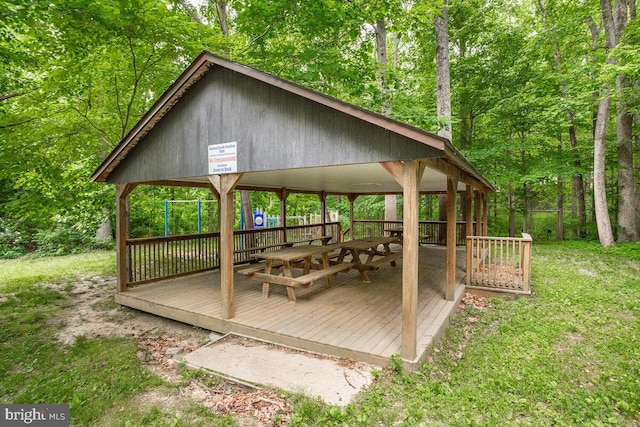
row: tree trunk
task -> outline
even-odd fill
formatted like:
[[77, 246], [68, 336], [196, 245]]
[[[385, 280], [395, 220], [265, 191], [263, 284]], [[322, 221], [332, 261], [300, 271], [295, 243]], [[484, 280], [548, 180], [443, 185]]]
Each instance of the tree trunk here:
[[[381, 109], [381, 113], [386, 116], [389, 116], [391, 112], [391, 107], [388, 89], [387, 76], [387, 41], [386, 25], [384, 20], [377, 20], [374, 26], [376, 37], [376, 57], [378, 65], [378, 82], [382, 100]], [[384, 219], [387, 221], [393, 221], [397, 220], [397, 200], [396, 195], [385, 195], [385, 210]]]
[[509, 237], [515, 237], [516, 229], [516, 210], [514, 204], [514, 198], [510, 182], [509, 181], [507, 192], [507, 198], [509, 217]]
[[529, 214], [533, 215], [530, 209], [529, 203], [528, 190], [528, 186], [525, 182], [522, 187], [523, 191], [522, 204], [523, 204], [522, 209], [522, 215], [523, 219], [521, 232], [526, 233], [531, 233], [531, 226], [528, 221], [529, 217]]
[[[558, 175], [557, 180], [557, 213], [556, 236], [556, 241], [564, 241], [564, 224], [563, 220], [564, 216], [564, 188], [563, 177], [560, 175]], [[561, 156], [563, 150], [561, 137], [559, 135], [558, 140], [558, 149]]]
[[250, 191], [246, 190], [241, 190], [241, 204], [243, 217], [244, 227], [246, 229], [254, 229], [253, 217], [253, 213], [252, 206], [250, 198]]
[[[632, 132], [633, 117], [630, 113], [625, 98], [625, 90], [629, 85], [627, 77], [623, 75], [617, 75], [616, 82], [617, 101], [616, 108], [616, 128], [618, 171], [617, 179], [618, 189], [618, 242], [633, 242], [639, 240], [636, 212], [636, 205], [634, 175]], [[628, 5], [626, 0], [618, 0], [615, 5], [614, 15], [615, 35], [616, 44], [620, 42], [622, 33], [627, 26]], [[633, 7], [633, 15], [635, 15], [635, 7]]]
[[436, 80], [437, 102], [437, 116], [442, 122], [438, 135], [446, 138], [451, 141], [452, 137], [451, 120], [451, 102], [450, 79], [449, 65], [448, 36], [448, 17], [447, 0], [445, 0], [442, 7], [436, 15], [435, 19], [436, 59]]
[[194, 7], [188, 1], [184, 0], [177, 0], [178, 4], [183, 8], [192, 19], [200, 24], [204, 24], [203, 23], [200, 17]]
[[385, 195], [385, 213], [384, 217], [385, 221], [397, 221], [397, 201], [395, 195]]
[[600, 102], [598, 110], [597, 123], [595, 131], [594, 146], [594, 200], [596, 223], [600, 242], [603, 247], [609, 247], [614, 245], [614, 240], [608, 210], [606, 190], [605, 157], [606, 130], [611, 100], [607, 95]]
[[215, 8], [218, 22], [220, 26], [221, 32], [225, 37], [228, 36], [228, 14], [227, 9], [228, 1], [224, 0], [216, 0], [215, 3]]
[[[578, 227], [576, 235], [582, 238], [586, 237], [586, 212], [585, 193], [584, 182], [582, 173], [578, 172], [572, 178], [573, 196], [577, 203]], [[578, 143], [576, 135], [576, 130], [573, 122], [574, 118], [573, 112], [568, 113], [570, 123], [569, 130], [569, 137], [574, 159], [573, 164], [577, 171], [582, 169], [580, 156], [578, 150]]]
[[[639, 240], [637, 223], [636, 218], [637, 201], [635, 195], [635, 188], [633, 168], [632, 117], [629, 113], [625, 101], [619, 101], [617, 104], [616, 127], [617, 139], [618, 144], [617, 148], [618, 168], [617, 180], [618, 184], [618, 242], [634, 242]], [[617, 76], [617, 86], [618, 96], [620, 97], [623, 89], [626, 85], [626, 78], [623, 76]]]
[[[466, 93], [467, 80], [463, 74], [458, 80], [459, 85], [463, 94], [460, 98], [459, 111], [459, 125], [460, 135], [459, 143], [461, 148], [469, 148], [472, 146], [473, 130], [473, 110], [471, 106], [472, 105]], [[459, 39], [459, 58], [463, 60], [466, 56], [467, 52], [467, 45], [465, 39]]]
[[[600, 242], [603, 247], [609, 247], [614, 245], [614, 240], [609, 215], [607, 202], [606, 187], [605, 161], [606, 131], [611, 101], [609, 88], [605, 87], [601, 93], [602, 98], [599, 103], [594, 134], [594, 209], [599, 237]], [[616, 35], [611, 4], [610, 0], [600, 0], [605, 31], [606, 41], [605, 46], [608, 53], [616, 44]], [[608, 56], [607, 63], [613, 63], [612, 59]]]
[[387, 77], [387, 43], [386, 41], [387, 37], [385, 20], [377, 20], [375, 25], [376, 41], [376, 56], [378, 64], [378, 74], [379, 86], [382, 100], [381, 111], [384, 116], [389, 116], [391, 112], [391, 106], [389, 96]]

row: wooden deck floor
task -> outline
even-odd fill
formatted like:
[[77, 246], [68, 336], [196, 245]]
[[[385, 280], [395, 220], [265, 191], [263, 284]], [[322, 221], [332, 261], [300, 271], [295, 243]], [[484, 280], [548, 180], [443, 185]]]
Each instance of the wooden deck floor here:
[[[239, 274], [235, 274], [234, 318], [227, 320], [221, 319], [220, 286], [219, 272], [209, 272], [140, 286], [116, 295], [116, 303], [222, 333], [232, 332], [303, 349], [362, 361], [383, 366], [387, 364], [391, 355], [400, 353], [402, 306], [401, 283], [402, 271], [400, 259], [396, 268], [387, 265], [369, 274], [372, 283], [362, 283], [356, 270], [338, 274], [332, 288], [327, 288], [324, 280], [320, 280], [308, 289], [297, 289], [297, 303], [289, 303], [285, 286], [272, 285], [268, 299], [261, 296], [261, 284]], [[416, 367], [428, 353], [428, 348], [448, 324], [448, 318], [455, 310], [464, 292], [465, 248], [458, 249], [457, 258], [455, 301], [445, 301], [445, 247], [421, 247], [419, 251], [418, 356], [414, 361], [409, 361], [410, 368]]]

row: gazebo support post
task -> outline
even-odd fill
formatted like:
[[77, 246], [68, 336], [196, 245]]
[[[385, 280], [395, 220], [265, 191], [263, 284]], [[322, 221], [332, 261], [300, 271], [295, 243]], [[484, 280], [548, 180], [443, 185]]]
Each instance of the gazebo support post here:
[[489, 216], [488, 207], [488, 199], [487, 194], [485, 191], [482, 196], [483, 204], [483, 223], [482, 236], [487, 236], [488, 234], [488, 214]]
[[466, 222], [465, 231], [465, 237], [473, 235], [474, 230], [473, 227], [473, 218], [472, 205], [473, 197], [472, 199], [473, 189], [470, 184], [467, 184], [465, 194], [465, 218]]
[[481, 195], [479, 191], [475, 191], [475, 218], [476, 222], [475, 233], [476, 236], [481, 236], [482, 234], [482, 226], [481, 203]]
[[381, 164], [403, 188], [403, 240], [402, 285], [402, 318], [401, 357], [406, 360], [414, 360], [417, 353], [417, 324], [418, 278], [419, 256], [418, 250], [419, 218], [419, 185], [426, 165], [416, 160], [408, 160], [403, 162], [385, 162]]
[[456, 222], [456, 209], [457, 181], [456, 177], [451, 176], [447, 176], [447, 235], [446, 249], [447, 255], [447, 269], [445, 295], [446, 300], [450, 301], [454, 301], [455, 281], [456, 259], [456, 231], [457, 227]]
[[120, 184], [116, 184], [116, 228], [117, 250], [117, 281], [119, 292], [126, 292], [129, 274], [130, 268], [126, 242], [129, 236], [129, 196], [138, 184], [125, 183]]
[[351, 193], [352, 194], [348, 194], [349, 206], [349, 238], [350, 240], [354, 240], [354, 202], [358, 196], [358, 195]]
[[234, 251], [233, 226], [235, 221], [235, 217], [233, 191], [236, 185], [242, 176], [242, 174], [227, 174], [223, 175], [215, 175], [208, 177], [220, 196], [220, 244], [221, 300], [222, 306], [221, 317], [224, 319], [230, 319], [234, 317], [233, 297], [234, 291], [233, 267]]
[[290, 192], [285, 188], [283, 188], [278, 192], [276, 194], [279, 199], [280, 203], [281, 230], [281, 242], [287, 242], [287, 234], [286, 230], [287, 228], [286, 201]]
[[326, 201], [327, 195], [325, 191], [321, 191], [318, 195], [320, 202], [321, 220], [322, 226], [321, 230], [322, 236], [326, 235], [326, 222], [327, 217], [326, 212]]
[[403, 256], [402, 289], [403, 305], [402, 328], [402, 339], [401, 356], [408, 361], [416, 358], [417, 336], [417, 312], [418, 290], [418, 278], [419, 256], [418, 252], [419, 210], [419, 193], [418, 185], [424, 171], [424, 166], [417, 161], [405, 161], [402, 175], [403, 187]]

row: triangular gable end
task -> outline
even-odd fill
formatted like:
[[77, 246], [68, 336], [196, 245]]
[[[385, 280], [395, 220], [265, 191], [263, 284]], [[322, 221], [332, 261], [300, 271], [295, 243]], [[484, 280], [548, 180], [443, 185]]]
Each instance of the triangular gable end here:
[[140, 182], [208, 175], [207, 150], [208, 145], [237, 142], [238, 172], [245, 172], [374, 162], [415, 158], [442, 157], [448, 141], [413, 127], [379, 115], [259, 71], [214, 56], [205, 52], [199, 56], [165, 93], [94, 173], [93, 181], [124, 182]]

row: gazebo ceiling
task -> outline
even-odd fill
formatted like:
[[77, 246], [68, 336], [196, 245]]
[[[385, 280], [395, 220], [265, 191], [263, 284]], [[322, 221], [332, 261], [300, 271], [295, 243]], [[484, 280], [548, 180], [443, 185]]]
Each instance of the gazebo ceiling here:
[[[384, 168], [378, 163], [348, 165], [266, 171], [245, 173], [239, 182], [238, 187], [261, 189], [286, 188], [290, 190], [305, 192], [318, 192], [323, 191], [333, 194], [367, 194], [402, 193], [402, 188]], [[419, 192], [437, 192], [446, 187], [446, 175], [433, 169], [426, 168], [419, 186]], [[207, 176], [191, 178], [189, 182], [209, 183]], [[462, 191], [466, 188], [464, 182], [458, 182], [458, 191]]]

